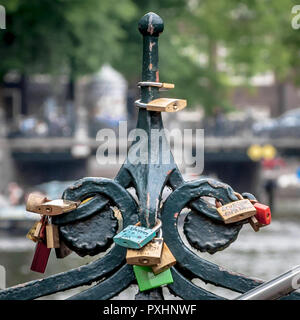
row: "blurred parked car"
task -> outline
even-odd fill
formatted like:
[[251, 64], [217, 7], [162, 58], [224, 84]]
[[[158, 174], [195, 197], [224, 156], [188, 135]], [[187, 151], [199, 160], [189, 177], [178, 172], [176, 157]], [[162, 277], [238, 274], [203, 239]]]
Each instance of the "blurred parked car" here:
[[287, 137], [300, 137], [300, 107], [289, 111], [283, 114], [279, 117], [274, 119], [269, 119], [262, 122], [256, 123], [252, 127], [254, 136], [258, 136], [274, 138]]

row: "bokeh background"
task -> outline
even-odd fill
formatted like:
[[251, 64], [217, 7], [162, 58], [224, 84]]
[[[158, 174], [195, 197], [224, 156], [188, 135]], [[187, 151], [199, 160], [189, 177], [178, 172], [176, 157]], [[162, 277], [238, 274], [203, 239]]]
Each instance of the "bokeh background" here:
[[[6, 28], [0, 31], [0, 262], [7, 270], [7, 287], [67, 270], [96, 258], [80, 258], [74, 253], [62, 260], [57, 260], [52, 252], [46, 274], [42, 275], [29, 271], [35, 244], [26, 238], [26, 233], [37, 217], [26, 212], [25, 203], [27, 195], [34, 191], [42, 192], [52, 199], [60, 198], [65, 188], [71, 185], [73, 181], [86, 176], [100, 176], [114, 178], [120, 165], [99, 165], [96, 160], [97, 143], [96, 136], [99, 129], [108, 128], [118, 131], [119, 121], [128, 121], [128, 129], [135, 128], [137, 112], [134, 102], [140, 96], [136, 84], [141, 79], [142, 38], [137, 28], [138, 20], [147, 12], [154, 11], [164, 19], [165, 29], [159, 39], [160, 81], [175, 83], [175, 87], [167, 96], [187, 99], [189, 107], [178, 113], [164, 116], [166, 129], [179, 128], [204, 129], [205, 140], [204, 159], [204, 171], [189, 174], [184, 165], [180, 168], [187, 179], [194, 179], [201, 175], [213, 177], [229, 184], [238, 192], [252, 191], [261, 202], [271, 206], [273, 218], [272, 224], [256, 234], [248, 225], [244, 227], [236, 242], [223, 252], [204, 256], [208, 259], [240, 273], [267, 280], [299, 264], [300, 256], [300, 162], [300, 98], [299, 67], [300, 31], [298, 27], [297, 9], [292, 10], [298, 1], [282, 0], [150, 0], [84, 0], [2, 0], [0, 4], [6, 9]], [[234, 297], [233, 293], [224, 290], [208, 288], [229, 297]], [[128, 298], [136, 288], [131, 289], [119, 298]], [[58, 299], [68, 297], [68, 292], [54, 297]]]

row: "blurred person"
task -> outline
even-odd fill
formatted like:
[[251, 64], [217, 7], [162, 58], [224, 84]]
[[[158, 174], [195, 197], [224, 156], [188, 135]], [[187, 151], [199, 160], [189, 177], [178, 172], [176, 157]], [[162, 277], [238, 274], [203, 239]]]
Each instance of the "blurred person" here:
[[35, 131], [38, 136], [45, 137], [48, 135], [49, 129], [47, 124], [43, 121], [38, 121], [37, 125], [36, 123]]
[[12, 182], [8, 184], [8, 190], [9, 196], [8, 194], [10, 206], [11, 205], [14, 205], [12, 206], [18, 205], [23, 202], [24, 196], [24, 192], [22, 188], [15, 182]]
[[24, 135], [25, 137], [32, 136], [34, 135], [35, 129], [37, 123], [37, 119], [36, 118], [32, 116], [28, 116], [20, 121], [19, 128], [20, 132], [22, 136]]

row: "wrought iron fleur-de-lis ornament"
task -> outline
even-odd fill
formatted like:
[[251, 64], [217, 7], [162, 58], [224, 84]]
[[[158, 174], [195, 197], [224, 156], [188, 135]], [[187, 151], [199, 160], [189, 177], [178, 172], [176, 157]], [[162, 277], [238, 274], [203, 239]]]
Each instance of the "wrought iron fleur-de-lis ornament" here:
[[[231, 186], [212, 179], [202, 179], [185, 182], [173, 158], [170, 149], [158, 148], [157, 162], [153, 163], [150, 158], [144, 164], [135, 160], [136, 145], [133, 143], [128, 153], [130, 160], [125, 161], [115, 179], [99, 178], [82, 178], [63, 192], [62, 199], [82, 202], [75, 210], [53, 217], [51, 222], [59, 227], [60, 237], [67, 246], [81, 256], [98, 254], [102, 252], [107, 252], [91, 263], [38, 281], [33, 281], [20, 286], [9, 288], [0, 292], [0, 299], [32, 299], [96, 282], [93, 286], [69, 299], [108, 299], [114, 297], [136, 281], [132, 266], [125, 262], [126, 248], [113, 244], [113, 237], [122, 229], [139, 221], [143, 227], [151, 228], [156, 224], [157, 218], [161, 219], [163, 239], [175, 257], [177, 262], [171, 269], [174, 282], [168, 285], [168, 289], [174, 294], [184, 299], [224, 299], [197, 286], [190, 279], [198, 278], [206, 282], [238, 292], [246, 292], [262, 282], [231, 272], [202, 258], [185, 245], [180, 236], [178, 229], [178, 219], [184, 207], [188, 210], [183, 226], [184, 233], [190, 245], [202, 252], [214, 253], [228, 247], [237, 237], [243, 225], [243, 221], [225, 225], [215, 207], [205, 201], [202, 197], [213, 197], [222, 205], [239, 199]], [[148, 134], [148, 158], [155, 152], [151, 139], [167, 144], [150, 132], [153, 128], [159, 134], [163, 133], [162, 111], [179, 111], [186, 106], [186, 101], [179, 99], [159, 100], [159, 90], [174, 87], [170, 84], [160, 82], [158, 64], [158, 38], [164, 28], [163, 20], [156, 14], [151, 12], [142, 17], [139, 23], [139, 30], [143, 37], [143, 59], [142, 78], [138, 85], [141, 90], [141, 98], [135, 103], [139, 110], [137, 128], [142, 129]], [[137, 295], [136, 299], [153, 299], [152, 290]], [[173, 190], [163, 203], [162, 192], [166, 186]], [[166, 164], [162, 161], [163, 157], [162, 152], [170, 152], [170, 162]], [[131, 186], [135, 189], [138, 200], [137, 202], [128, 190]], [[164, 298], [160, 287], [154, 291], [155, 297]], [[122, 227], [115, 214], [116, 207], [122, 218]], [[243, 197], [255, 200], [254, 196], [244, 193]], [[299, 299], [299, 295], [293, 293], [293, 297]], [[162, 140], [167, 138], [162, 134]], [[84, 202], [89, 197], [89, 201]]]

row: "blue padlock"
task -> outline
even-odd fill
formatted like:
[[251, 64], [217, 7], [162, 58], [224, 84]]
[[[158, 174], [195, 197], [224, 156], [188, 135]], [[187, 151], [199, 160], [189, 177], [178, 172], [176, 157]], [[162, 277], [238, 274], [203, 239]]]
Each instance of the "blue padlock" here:
[[139, 249], [146, 245], [148, 243], [156, 236], [156, 232], [161, 228], [161, 221], [157, 218], [157, 223], [153, 229], [149, 229], [144, 227], [139, 226], [140, 222], [136, 225], [129, 225], [113, 238], [114, 242], [119, 245], [128, 248], [135, 249]]

